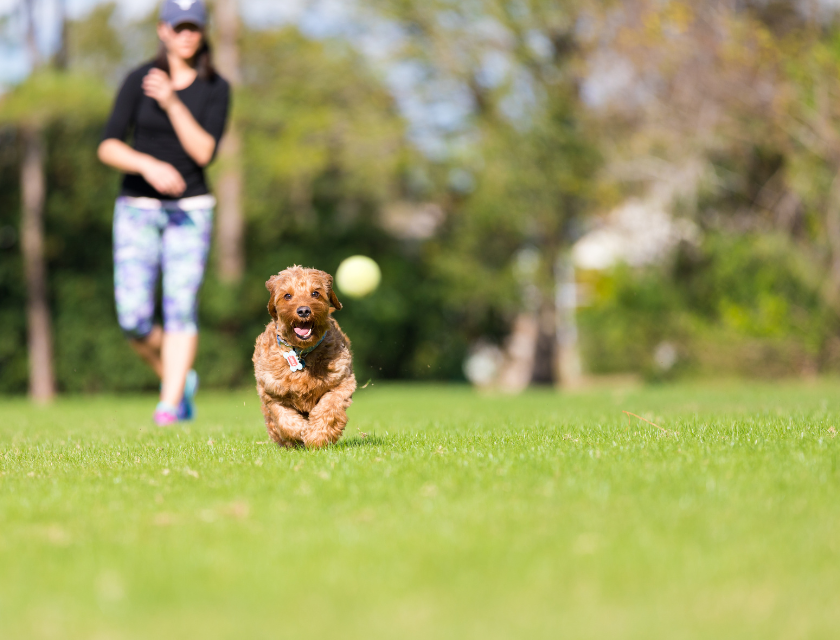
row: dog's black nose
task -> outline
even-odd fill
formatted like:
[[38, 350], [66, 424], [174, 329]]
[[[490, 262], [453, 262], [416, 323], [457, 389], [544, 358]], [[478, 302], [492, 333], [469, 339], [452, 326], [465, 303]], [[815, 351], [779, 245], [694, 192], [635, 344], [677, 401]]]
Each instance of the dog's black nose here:
[[299, 317], [303, 319], [309, 318], [311, 314], [311, 309], [307, 306], [301, 306], [303, 307], [298, 307], [296, 312]]

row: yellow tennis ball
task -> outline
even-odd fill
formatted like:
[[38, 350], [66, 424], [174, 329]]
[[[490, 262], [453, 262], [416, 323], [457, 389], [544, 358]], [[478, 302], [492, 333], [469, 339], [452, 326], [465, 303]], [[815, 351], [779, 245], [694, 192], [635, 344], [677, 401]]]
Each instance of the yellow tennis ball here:
[[376, 262], [367, 256], [356, 255], [347, 258], [340, 264], [336, 272], [336, 284], [341, 292], [351, 297], [361, 298], [370, 294], [377, 288], [381, 280], [381, 271]]

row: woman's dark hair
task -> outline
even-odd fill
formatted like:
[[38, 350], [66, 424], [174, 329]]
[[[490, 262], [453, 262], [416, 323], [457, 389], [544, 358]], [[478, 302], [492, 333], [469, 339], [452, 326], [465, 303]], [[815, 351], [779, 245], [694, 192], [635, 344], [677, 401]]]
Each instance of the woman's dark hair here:
[[[197, 52], [195, 56], [195, 66], [198, 78], [204, 81], [210, 81], [214, 79], [217, 74], [212, 62], [212, 57], [211, 48], [205, 37], [201, 47]], [[162, 70], [170, 76], [171, 73], [165, 45], [161, 41], [156, 57], [153, 62], [154, 67]]]

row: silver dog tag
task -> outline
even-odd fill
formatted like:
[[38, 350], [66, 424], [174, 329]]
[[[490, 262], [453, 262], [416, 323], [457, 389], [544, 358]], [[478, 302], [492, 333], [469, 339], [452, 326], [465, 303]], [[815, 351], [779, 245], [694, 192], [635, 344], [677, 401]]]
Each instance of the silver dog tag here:
[[292, 351], [283, 353], [283, 356], [286, 360], [290, 367], [291, 372], [302, 370], [304, 366], [297, 355], [297, 354]]

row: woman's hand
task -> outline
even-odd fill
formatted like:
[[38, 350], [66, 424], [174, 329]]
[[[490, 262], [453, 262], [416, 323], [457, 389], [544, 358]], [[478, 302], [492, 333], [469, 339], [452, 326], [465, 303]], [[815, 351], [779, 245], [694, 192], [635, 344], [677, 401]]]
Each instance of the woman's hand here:
[[212, 158], [216, 147], [216, 140], [200, 126], [189, 110], [179, 98], [173, 87], [170, 77], [160, 69], [152, 68], [144, 78], [142, 86], [146, 96], [153, 98], [166, 113], [182, 146], [189, 156], [201, 167], [206, 166]]
[[149, 155], [136, 151], [120, 139], [110, 138], [101, 142], [98, 148], [98, 157], [103, 163], [130, 174], [140, 174], [154, 188], [162, 194], [177, 198], [183, 194], [186, 188], [186, 184], [180, 173], [170, 164], [159, 160]]
[[143, 177], [154, 189], [163, 194], [175, 197], [181, 196], [186, 188], [186, 184], [182, 176], [171, 164], [149, 157], [147, 162], [145, 162], [140, 172]]
[[168, 111], [179, 99], [173, 87], [171, 79], [162, 69], [152, 68], [143, 79], [142, 87], [145, 95], [157, 101], [159, 105], [164, 111]]

